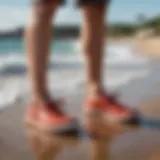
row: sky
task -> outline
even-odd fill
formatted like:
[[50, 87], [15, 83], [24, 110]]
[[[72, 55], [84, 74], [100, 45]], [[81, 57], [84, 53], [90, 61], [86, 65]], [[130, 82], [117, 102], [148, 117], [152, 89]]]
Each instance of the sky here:
[[[136, 16], [141, 13], [147, 15], [145, 16], [149, 18], [158, 14], [160, 15], [160, 0], [112, 0], [109, 11], [109, 21], [110, 23], [121, 22], [121, 21], [125, 22], [129, 22], [133, 23], [136, 22]], [[31, 1], [33, 0], [0, 0], [0, 30], [6, 30], [13, 29], [19, 26], [25, 25], [26, 24], [29, 17], [29, 12], [31, 8]], [[81, 21], [81, 14], [79, 9], [74, 7], [74, 2], [77, 0], [67, 0], [67, 2], [66, 6], [62, 7], [60, 7], [56, 16], [56, 20], [55, 21], [57, 25], [79, 25]]]

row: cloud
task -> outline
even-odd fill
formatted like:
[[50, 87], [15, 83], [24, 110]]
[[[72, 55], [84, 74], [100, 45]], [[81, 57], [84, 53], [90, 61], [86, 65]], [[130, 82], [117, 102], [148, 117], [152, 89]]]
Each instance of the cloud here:
[[62, 9], [61, 8], [57, 14], [56, 19], [56, 24], [64, 25], [66, 24], [70, 24], [75, 25], [80, 24], [81, 20], [81, 15], [79, 9], [78, 11], [72, 8], [66, 8], [68, 7]]
[[[9, 5], [11, 6], [5, 5], [7, 6], [0, 6], [0, 30], [8, 30], [16, 28], [20, 26], [24, 26], [27, 22], [29, 17], [29, 7], [21, 6], [15, 6]], [[67, 7], [62, 7], [59, 9], [55, 20], [56, 24], [61, 25], [79, 25], [81, 22], [81, 17], [80, 10], [79, 10], [68, 4]], [[121, 14], [117, 14], [114, 16], [115, 15], [112, 11], [112, 15], [114, 15], [110, 17], [109, 20], [117, 19], [122, 20], [125, 16]], [[124, 18], [126, 19], [133, 19], [131, 18]], [[119, 16], [120, 15], [122, 16]]]
[[[29, 16], [29, 8], [25, 7], [16, 7], [0, 6], [0, 30], [6, 31], [7, 30], [13, 29], [26, 24], [28, 20]], [[78, 11], [74, 11], [70, 8], [65, 7], [65, 8], [59, 10], [57, 14], [55, 22], [59, 25], [69, 24], [73, 24], [75, 25], [80, 23], [80, 13]]]
[[28, 10], [26, 8], [16, 7], [12, 8], [14, 7], [0, 7], [0, 30], [4, 30], [4, 31], [6, 30], [13, 29], [17, 27], [21, 26], [25, 24], [28, 16]]
[[[160, 14], [159, 9], [159, 5], [158, 5], [160, 2], [157, 0], [153, 0], [154, 3], [150, 2], [144, 4], [144, 0], [140, 3], [136, 0], [134, 2], [130, 3], [126, 0], [122, 3], [120, 1], [122, 0], [114, 0], [111, 4], [110, 8], [109, 21], [110, 22], [124, 21], [129, 22], [135, 23], [136, 17], [138, 13], [145, 13], [146, 16], [149, 17], [159, 14]], [[11, 1], [11, 0], [0, 0], [0, 30], [7, 30], [15, 28], [26, 24], [28, 19], [29, 9], [29, 1], [14, 0]], [[61, 25], [67, 25], [71, 24], [75, 25], [80, 24], [81, 20], [80, 10], [76, 8], [73, 7], [75, 2], [75, 0], [68, 0], [66, 6], [67, 7], [61, 7], [58, 12], [56, 18], [56, 24]]]

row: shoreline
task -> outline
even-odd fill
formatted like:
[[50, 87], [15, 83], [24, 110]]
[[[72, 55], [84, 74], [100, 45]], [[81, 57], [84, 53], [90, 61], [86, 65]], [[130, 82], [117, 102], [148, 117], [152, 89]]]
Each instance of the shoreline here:
[[122, 37], [113, 38], [113, 37], [108, 38], [108, 40], [106, 41], [113, 43], [119, 44], [130, 43], [132, 44], [134, 49], [134, 53], [137, 54], [147, 57], [151, 58], [152, 59], [160, 58], [160, 36], [145, 36], [147, 35], [143, 36], [124, 37], [120, 36]]

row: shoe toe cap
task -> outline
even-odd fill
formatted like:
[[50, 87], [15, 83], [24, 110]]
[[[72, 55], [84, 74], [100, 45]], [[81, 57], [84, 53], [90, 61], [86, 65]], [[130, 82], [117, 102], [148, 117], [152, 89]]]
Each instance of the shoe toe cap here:
[[58, 126], [57, 128], [56, 126], [55, 133], [57, 135], [61, 135], [64, 136], [62, 135], [67, 136], [78, 136], [79, 134], [80, 127], [77, 121], [76, 120], [72, 120], [72, 121], [66, 124]]
[[140, 125], [140, 116], [137, 112], [132, 115], [132, 116], [125, 120], [125, 124], [128, 125], [132, 125], [136, 126]]

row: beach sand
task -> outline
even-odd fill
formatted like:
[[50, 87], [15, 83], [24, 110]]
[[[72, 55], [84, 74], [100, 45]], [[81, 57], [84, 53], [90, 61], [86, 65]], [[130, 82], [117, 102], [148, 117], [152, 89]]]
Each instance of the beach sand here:
[[[80, 160], [85, 160], [89, 159], [98, 160], [160, 160], [160, 130], [151, 128], [143, 128], [135, 129], [133, 128], [115, 136], [113, 137], [111, 133], [106, 140], [94, 140], [85, 138], [83, 139], [66, 139], [64, 140], [54, 136], [49, 136], [38, 131], [34, 129], [25, 127], [23, 122], [23, 118], [26, 107], [26, 104], [23, 100], [18, 102], [12, 107], [6, 109], [0, 112], [0, 160], [30, 160], [35, 159], [36, 155], [38, 160], [50, 160], [56, 155], [58, 160], [69, 160], [73, 159]], [[133, 79], [132, 81], [128, 82], [119, 88], [121, 92], [120, 98], [131, 106], [135, 106], [139, 109], [143, 116], [154, 119], [160, 118], [160, 82], [157, 82], [157, 79], [160, 79], [159, 73], [160, 67], [156, 67], [151, 69], [152, 70], [148, 76], [140, 79]], [[65, 108], [71, 115], [75, 115], [81, 122], [83, 117], [82, 108], [82, 104], [84, 92], [80, 85], [79, 93], [74, 93], [66, 97], [67, 101]]]
[[136, 38], [133, 40], [133, 44], [134, 44], [136, 50], [140, 53], [145, 56], [148, 56], [152, 58], [159, 58], [160, 56], [160, 39], [159, 35], [158, 37], [153, 36], [155, 37], [144, 37]]
[[138, 54], [142, 56], [148, 57], [154, 59], [159, 59], [160, 57], [160, 36], [156, 36], [148, 35], [148, 33], [143, 34], [145, 35], [136, 35], [128, 37], [109, 38], [108, 41], [113, 43], [116, 44], [116, 43], [119, 44], [125, 44], [129, 43], [133, 45], [134, 51], [134, 53]]
[[[74, 141], [69, 139], [61, 141], [54, 137], [43, 134], [40, 132], [30, 128], [26, 129], [23, 123], [23, 117], [26, 106], [24, 102], [18, 102], [15, 106], [7, 109], [0, 113], [0, 160], [28, 160], [35, 159], [35, 155], [37, 155], [39, 160], [49, 160], [56, 155], [58, 160], [72, 160], [70, 159], [83, 160], [91, 159], [98, 160], [160, 160], [160, 130], [154, 129], [133, 129], [126, 131], [122, 134], [111, 138], [111, 136], [106, 140], [93, 140], [83, 139]], [[82, 114], [81, 103], [83, 99], [83, 92], [67, 96], [68, 101], [67, 102], [66, 110], [71, 114], [76, 115], [82, 121]], [[160, 117], [160, 104], [159, 97], [156, 97], [156, 101], [152, 96], [152, 100], [147, 99], [146, 104], [141, 105], [140, 109], [144, 115], [151, 118]], [[131, 91], [134, 93], [129, 94], [129, 88], [124, 90], [124, 95], [129, 101], [129, 97], [135, 99], [141, 95], [135, 90]], [[135, 82], [136, 84], [133, 83], [132, 86], [134, 89], [138, 82]], [[143, 90], [143, 86], [141, 89]]]

